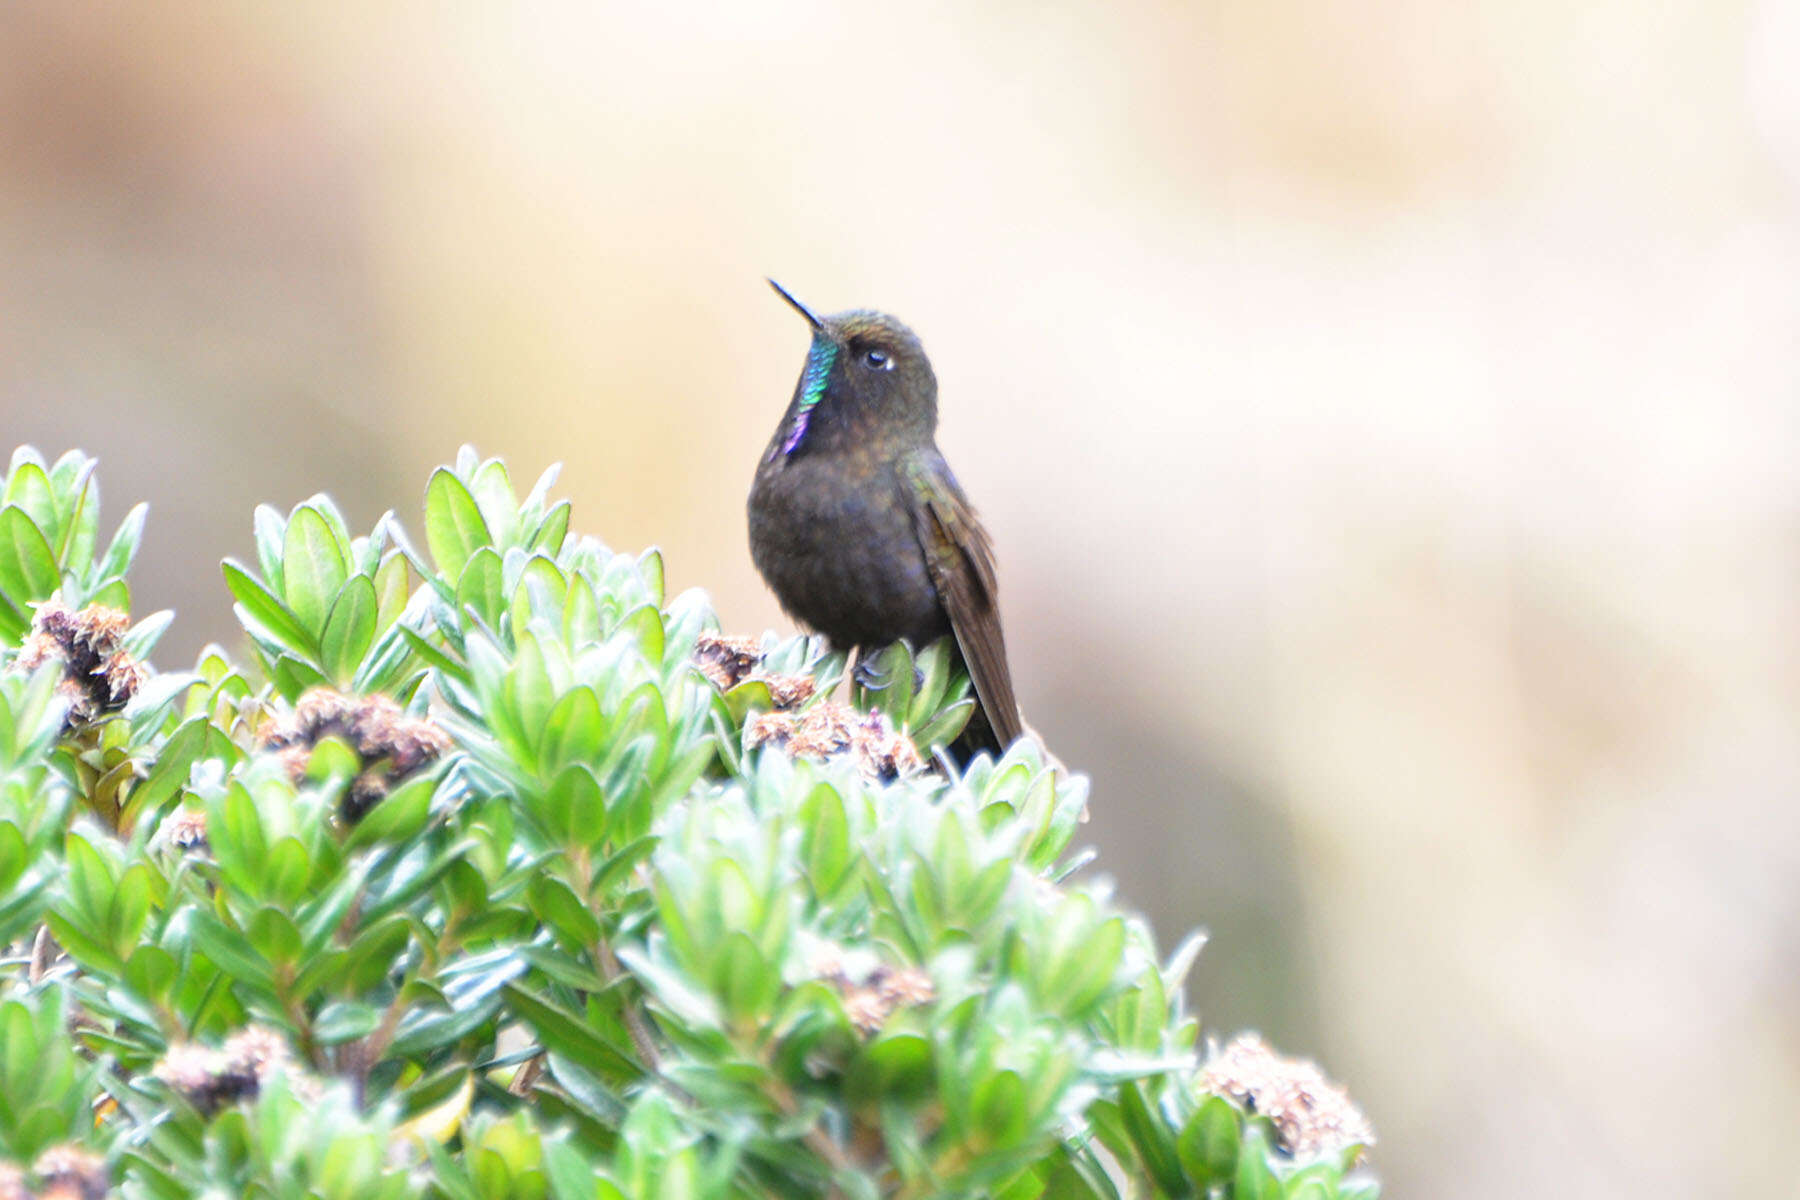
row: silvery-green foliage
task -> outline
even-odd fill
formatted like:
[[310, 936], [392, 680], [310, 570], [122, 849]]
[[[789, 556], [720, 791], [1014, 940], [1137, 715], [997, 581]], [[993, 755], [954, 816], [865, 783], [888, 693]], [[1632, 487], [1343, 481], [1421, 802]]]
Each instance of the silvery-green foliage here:
[[[704, 594], [666, 595], [659, 554], [620, 554], [573, 532], [550, 471], [521, 500], [504, 465], [467, 451], [428, 481], [418, 543], [391, 514], [356, 536], [327, 497], [254, 513], [255, 563], [224, 562], [245, 658], [209, 646], [191, 671], [153, 672], [148, 659], [166, 614], [127, 627], [129, 569], [145, 526], [141, 504], [101, 548], [94, 462], [77, 453], [47, 464], [29, 448], [14, 455], [0, 497], [0, 947], [0, 1162], [40, 1189], [72, 1154], [128, 1197], [932, 1197], [1373, 1197], [1352, 1145], [1302, 1163], [1278, 1148], [1279, 1128], [1197, 1087], [1198, 1028], [1180, 998], [1197, 939], [1169, 959], [1072, 850], [1087, 804], [1086, 784], [1023, 741], [1001, 758], [874, 777], [851, 754], [800, 756], [748, 728], [774, 706], [773, 683], [804, 676], [818, 684], [796, 713], [829, 703], [846, 665], [811, 639], [764, 637], [756, 674], [721, 685], [695, 665], [696, 642], [720, 630]], [[967, 718], [970, 689], [944, 646], [893, 648], [869, 661], [851, 695], [932, 757]], [[118, 630], [131, 697], [78, 719], [40, 627], [47, 604]]]

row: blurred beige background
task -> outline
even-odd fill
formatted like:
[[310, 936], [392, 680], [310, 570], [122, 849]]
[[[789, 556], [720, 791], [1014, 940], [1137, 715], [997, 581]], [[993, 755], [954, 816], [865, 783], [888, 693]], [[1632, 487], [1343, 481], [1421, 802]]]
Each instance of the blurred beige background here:
[[521, 484], [557, 459], [580, 526], [622, 548], [660, 543], [676, 585], [705, 585], [733, 628], [782, 623], [747, 559], [741, 507], [754, 463], [799, 371], [806, 335], [761, 281], [772, 273], [818, 308], [885, 307], [921, 331], [943, 380], [944, 446], [998, 539], [1013, 659], [1028, 712], [1063, 757], [1092, 771], [1100, 862], [1170, 943], [1194, 923], [1214, 931], [1192, 989], [1216, 1034], [1253, 1024], [1347, 1080], [1382, 1134], [1377, 1159], [1393, 1197], [1800, 1195], [1787, 1152], [1800, 1121], [1800, 335], [1800, 14], [1791, 3], [1307, 0], [858, 8], [820, 3], [608, 7], [602, 3], [134, 6], [27, 0], [0, 11], [0, 442], [100, 453], [112, 519], [139, 497], [153, 502], [138, 602], [180, 610], [165, 666], [231, 628], [217, 559], [250, 553], [250, 506], [331, 491], [362, 527], [393, 506], [416, 532], [424, 474], [466, 440], [509, 459]]

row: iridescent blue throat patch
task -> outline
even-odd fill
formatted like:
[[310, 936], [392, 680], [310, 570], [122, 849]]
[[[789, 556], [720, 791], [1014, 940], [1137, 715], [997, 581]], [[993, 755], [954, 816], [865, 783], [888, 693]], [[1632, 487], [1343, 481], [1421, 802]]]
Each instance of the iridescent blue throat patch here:
[[821, 399], [839, 351], [837, 343], [825, 335], [815, 335], [801, 381], [800, 396], [790, 430], [779, 451], [784, 457], [792, 453], [802, 440], [807, 430], [811, 413]]

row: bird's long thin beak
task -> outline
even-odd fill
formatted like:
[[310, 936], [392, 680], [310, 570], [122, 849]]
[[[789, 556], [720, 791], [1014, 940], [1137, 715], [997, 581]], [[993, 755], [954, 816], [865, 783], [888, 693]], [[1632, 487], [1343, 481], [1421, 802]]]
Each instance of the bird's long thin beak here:
[[813, 329], [818, 332], [824, 332], [824, 325], [820, 318], [782, 286], [771, 278], [767, 280], [772, 288], [791, 306], [802, 315]]

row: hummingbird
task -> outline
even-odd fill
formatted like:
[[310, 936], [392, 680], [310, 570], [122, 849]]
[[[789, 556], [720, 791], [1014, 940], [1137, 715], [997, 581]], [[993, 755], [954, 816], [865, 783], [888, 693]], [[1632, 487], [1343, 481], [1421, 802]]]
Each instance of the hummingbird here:
[[752, 559], [787, 613], [826, 638], [834, 649], [866, 653], [903, 638], [917, 648], [951, 634], [979, 703], [952, 752], [963, 762], [982, 749], [1001, 751], [1023, 731], [999, 619], [993, 549], [975, 511], [936, 445], [937, 380], [922, 345], [911, 329], [888, 314], [859, 309], [820, 317], [772, 279], [770, 285], [810, 325], [812, 342], [792, 398], [758, 465], [747, 504]]

